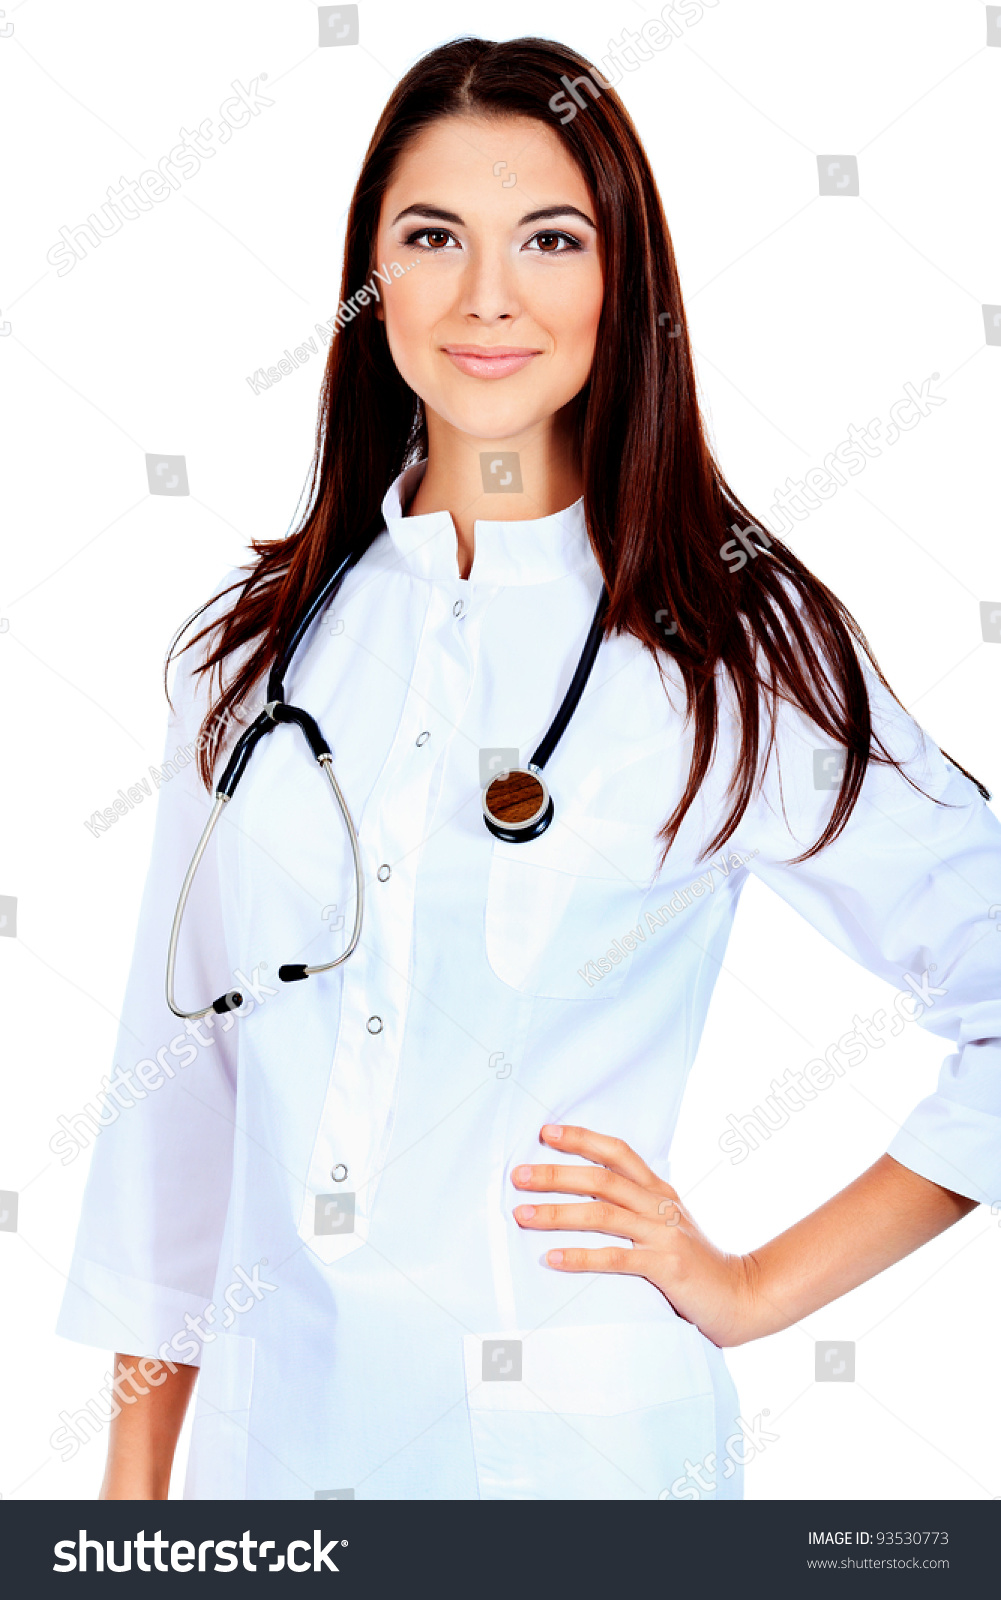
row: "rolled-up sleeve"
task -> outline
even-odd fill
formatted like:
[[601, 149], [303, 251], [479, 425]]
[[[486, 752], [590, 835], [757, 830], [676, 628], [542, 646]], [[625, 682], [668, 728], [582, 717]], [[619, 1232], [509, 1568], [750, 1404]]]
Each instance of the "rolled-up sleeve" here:
[[815, 857], [793, 866], [789, 859], [817, 840], [833, 810], [837, 791], [827, 786], [839, 765], [839, 752], [806, 718], [784, 706], [778, 715], [776, 747], [758, 797], [735, 836], [753, 872], [846, 954], [895, 985], [897, 1013], [951, 1043], [934, 1092], [914, 1107], [888, 1146], [889, 1154], [925, 1178], [985, 1204], [1001, 1200], [1001, 824], [977, 790], [866, 669], [874, 727], [904, 770], [870, 763], [859, 799], [842, 834]]
[[[234, 1139], [237, 1025], [232, 1016], [185, 1024], [167, 1007], [164, 986], [166, 953], [177, 894], [213, 803], [197, 775], [195, 748], [205, 706], [204, 689], [193, 682], [190, 651], [176, 673], [158, 796], [154, 840], [109, 1088], [85, 1101], [82, 1111], [64, 1121], [53, 1147], [64, 1162], [94, 1141], [77, 1240], [56, 1332], [67, 1338], [135, 1354], [152, 1354], [171, 1344], [171, 1357], [197, 1365], [201, 1350], [186, 1332], [185, 1314], [198, 1315], [210, 1302], [230, 1191]], [[220, 903], [216, 850], [212, 841], [198, 871], [185, 915], [177, 964], [177, 993], [180, 1005], [195, 1009], [233, 986]]]

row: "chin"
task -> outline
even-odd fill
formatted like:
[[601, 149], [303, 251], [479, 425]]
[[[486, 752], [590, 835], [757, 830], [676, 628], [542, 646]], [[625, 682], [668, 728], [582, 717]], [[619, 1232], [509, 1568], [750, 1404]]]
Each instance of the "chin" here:
[[[486, 397], [476, 403], [446, 403], [439, 407], [432, 405], [453, 427], [475, 439], [486, 441], [502, 441], [510, 439], [544, 422], [559, 407], [539, 402], [539, 396], [533, 396], [530, 403], [523, 397], [520, 403], [498, 396], [489, 404]], [[500, 380], [486, 380], [495, 383]]]

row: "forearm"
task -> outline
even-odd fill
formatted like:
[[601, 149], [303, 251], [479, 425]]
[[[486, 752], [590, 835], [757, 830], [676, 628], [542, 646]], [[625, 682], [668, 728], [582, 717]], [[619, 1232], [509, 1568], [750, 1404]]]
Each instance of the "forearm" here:
[[923, 1178], [885, 1154], [874, 1165], [818, 1209], [743, 1259], [753, 1306], [748, 1332], [737, 1343], [777, 1332], [858, 1286], [924, 1244], [972, 1210], [978, 1203]]
[[[173, 1372], [158, 1360], [145, 1361], [146, 1375], [137, 1375], [139, 1357], [115, 1354], [116, 1387], [123, 1409], [111, 1424], [107, 1464], [100, 1499], [167, 1499], [175, 1448], [198, 1369], [192, 1366], [176, 1364]], [[131, 1372], [132, 1382], [125, 1376]]]

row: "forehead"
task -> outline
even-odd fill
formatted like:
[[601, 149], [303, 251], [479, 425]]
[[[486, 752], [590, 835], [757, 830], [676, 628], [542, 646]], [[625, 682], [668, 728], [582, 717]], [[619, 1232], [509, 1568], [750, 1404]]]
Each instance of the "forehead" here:
[[489, 117], [468, 115], [442, 117], [421, 131], [402, 152], [384, 196], [383, 218], [390, 220], [403, 206], [413, 203], [440, 204], [459, 211], [458, 198], [470, 209], [517, 213], [563, 202], [588, 210], [592, 204], [586, 182], [559, 135], [552, 128], [535, 118], [519, 115]]

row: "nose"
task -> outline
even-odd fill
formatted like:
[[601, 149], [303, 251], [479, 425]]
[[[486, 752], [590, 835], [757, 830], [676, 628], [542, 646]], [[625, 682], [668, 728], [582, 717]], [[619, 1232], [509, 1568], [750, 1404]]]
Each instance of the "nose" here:
[[469, 254], [463, 270], [458, 310], [463, 317], [487, 325], [517, 318], [521, 309], [514, 274], [505, 249], [480, 245]]

